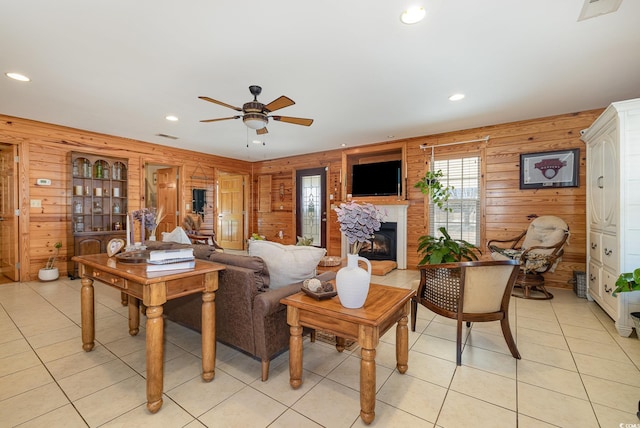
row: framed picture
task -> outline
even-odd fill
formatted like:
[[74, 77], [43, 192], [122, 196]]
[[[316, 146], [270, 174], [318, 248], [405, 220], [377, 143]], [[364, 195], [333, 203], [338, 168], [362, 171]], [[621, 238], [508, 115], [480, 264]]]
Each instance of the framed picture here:
[[579, 149], [546, 152], [520, 154], [520, 189], [534, 189], [550, 187], [579, 187]]

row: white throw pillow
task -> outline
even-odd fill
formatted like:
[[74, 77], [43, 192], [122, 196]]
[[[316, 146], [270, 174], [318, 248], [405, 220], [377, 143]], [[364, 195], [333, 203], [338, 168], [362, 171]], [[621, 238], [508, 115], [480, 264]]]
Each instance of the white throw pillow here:
[[325, 249], [309, 246], [283, 245], [275, 242], [260, 240], [252, 240], [249, 245], [249, 255], [262, 258], [266, 264], [269, 271], [270, 281], [269, 288], [276, 289], [293, 283], [302, 281], [315, 276], [317, 266], [320, 260], [326, 253]]
[[172, 232], [162, 232], [162, 242], [173, 242], [187, 244], [191, 244], [191, 241], [186, 234], [183, 229], [178, 225]]

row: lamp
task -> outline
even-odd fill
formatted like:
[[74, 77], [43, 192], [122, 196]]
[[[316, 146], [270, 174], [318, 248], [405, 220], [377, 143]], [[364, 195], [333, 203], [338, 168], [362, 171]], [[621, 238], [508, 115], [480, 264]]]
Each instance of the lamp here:
[[254, 101], [243, 104], [243, 110], [245, 113], [243, 117], [243, 121], [247, 127], [257, 130], [265, 128], [268, 120], [266, 115], [263, 111], [263, 105], [257, 101]]

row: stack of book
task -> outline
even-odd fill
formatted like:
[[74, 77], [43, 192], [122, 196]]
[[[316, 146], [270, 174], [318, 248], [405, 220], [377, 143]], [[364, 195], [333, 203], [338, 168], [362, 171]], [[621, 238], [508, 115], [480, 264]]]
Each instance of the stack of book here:
[[180, 249], [158, 250], [150, 251], [149, 259], [147, 262], [147, 272], [154, 272], [176, 270], [190, 269], [195, 267], [195, 259], [192, 248], [184, 248]]

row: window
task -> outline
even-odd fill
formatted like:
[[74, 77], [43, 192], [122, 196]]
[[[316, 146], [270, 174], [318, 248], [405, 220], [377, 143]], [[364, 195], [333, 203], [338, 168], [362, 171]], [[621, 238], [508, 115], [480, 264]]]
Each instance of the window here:
[[479, 247], [480, 243], [480, 156], [440, 160], [434, 161], [434, 171], [441, 170], [444, 174], [444, 185], [453, 186], [452, 195], [444, 205], [444, 209], [439, 209], [435, 204], [430, 204], [430, 234], [435, 236], [440, 227], [444, 227], [453, 239], [462, 239]]

